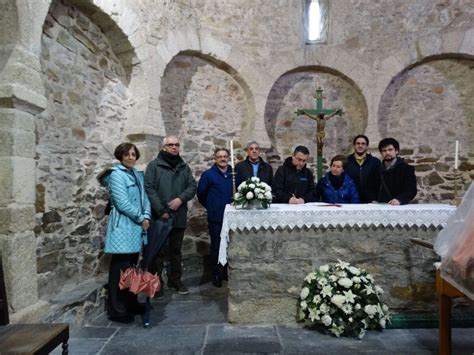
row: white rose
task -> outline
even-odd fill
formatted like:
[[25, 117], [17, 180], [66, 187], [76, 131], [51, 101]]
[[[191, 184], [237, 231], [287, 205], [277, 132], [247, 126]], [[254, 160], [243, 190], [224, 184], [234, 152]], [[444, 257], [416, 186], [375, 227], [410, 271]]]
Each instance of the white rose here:
[[388, 306], [384, 304], [382, 306], [383, 311], [386, 313], [388, 310]]
[[301, 289], [300, 297], [303, 301], [304, 300], [308, 297], [309, 293], [310, 293], [309, 288], [305, 287]]
[[263, 198], [264, 200], [264, 195], [261, 193], [258, 194], [258, 199], [262, 200]]
[[246, 187], [246, 183], [245, 182], [241, 184], [240, 184], [238, 188], [238, 190], [239, 192]]
[[341, 308], [345, 301], [346, 301], [346, 297], [342, 295], [333, 295], [335, 296], [331, 297], [331, 303], [335, 304], [337, 307]]
[[351, 266], [348, 268], [350, 272], [354, 275], [356, 275], [356, 276], [360, 274], [360, 270], [358, 268]]
[[357, 310], [359, 310], [361, 307], [362, 306], [358, 303], [357, 303], [354, 308]]
[[320, 312], [324, 313], [328, 313], [330, 309], [330, 308], [326, 303], [322, 303], [319, 307]]
[[375, 290], [377, 294], [383, 294], [384, 292], [382, 288], [378, 286], [375, 286]]
[[302, 301], [300, 304], [301, 309], [305, 310], [307, 308], [307, 304], [306, 301]]
[[346, 288], [350, 288], [353, 284], [352, 280], [351, 280], [348, 278], [342, 278], [338, 280], [338, 284]]
[[253, 177], [252, 176], [251, 181], [256, 183], [260, 182], [260, 179], [257, 177]]
[[254, 189], [255, 189], [256, 185], [255, 187], [255, 184], [252, 183], [248, 185], [249, 188]]
[[329, 265], [326, 264], [321, 266], [320, 265], [319, 270], [320, 272], [324, 273], [329, 271]]
[[234, 195], [234, 198], [235, 200], [240, 199], [242, 195], [238, 192]]
[[332, 321], [332, 318], [328, 315], [324, 315], [321, 319], [321, 320], [325, 326], [327, 326], [331, 325]]
[[385, 328], [386, 326], [386, 320], [387, 319], [383, 318], [381, 319], [380, 319], [379, 323], [381, 327], [381, 328]]
[[253, 193], [249, 191], [248, 193], [247, 191], [246, 198], [247, 200], [251, 200], [254, 196], [254, 195]]
[[374, 305], [366, 305], [364, 308], [365, 313], [370, 317], [372, 317], [376, 314], [377, 310], [377, 307]]
[[265, 192], [265, 198], [269, 200], [272, 198], [272, 195], [270, 191], [266, 191], [268, 192]]
[[355, 283], [360, 283], [361, 281], [362, 280], [358, 277], [356, 276], [352, 278], [352, 281]]

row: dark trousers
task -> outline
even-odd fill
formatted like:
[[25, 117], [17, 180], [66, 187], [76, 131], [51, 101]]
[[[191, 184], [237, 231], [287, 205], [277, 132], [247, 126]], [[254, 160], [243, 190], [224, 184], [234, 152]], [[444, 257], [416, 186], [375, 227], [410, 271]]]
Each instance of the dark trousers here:
[[155, 258], [154, 262], [152, 262], [152, 266], [151, 271], [160, 275], [162, 274], [163, 267], [165, 259], [168, 258], [170, 262], [170, 265], [168, 277], [168, 282], [176, 284], [176, 283], [180, 282], [182, 275], [182, 255], [181, 250], [184, 236], [185, 228], [173, 228], [170, 232], [167, 240]]
[[132, 253], [128, 254], [112, 254], [112, 257], [109, 269], [108, 287], [109, 285], [107, 304], [107, 312], [110, 317], [116, 317], [125, 316], [138, 306], [137, 294], [130, 293], [128, 289], [120, 290], [119, 287], [120, 273], [129, 267], [136, 264], [138, 260], [139, 253]]
[[221, 240], [220, 235], [222, 227], [222, 221], [220, 222], [208, 221], [208, 225], [210, 238], [210, 254], [209, 258], [212, 270], [213, 277], [218, 277], [222, 279], [224, 276], [226, 270], [218, 263], [218, 259], [220, 246], [220, 242]]

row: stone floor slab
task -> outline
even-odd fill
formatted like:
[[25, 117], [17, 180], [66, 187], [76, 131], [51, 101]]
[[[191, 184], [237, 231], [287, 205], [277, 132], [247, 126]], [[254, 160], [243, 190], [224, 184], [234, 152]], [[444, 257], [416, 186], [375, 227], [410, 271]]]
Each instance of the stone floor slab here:
[[227, 323], [227, 304], [224, 300], [210, 301], [171, 301], [167, 302], [157, 301], [158, 302], [153, 301], [153, 310], [150, 319], [153, 326], [175, 325], [183, 325], [223, 323]]
[[203, 350], [203, 354], [223, 354], [260, 353], [277, 354], [282, 351], [282, 347], [275, 326], [235, 326], [222, 324], [224, 325], [213, 325], [209, 326], [205, 345]]
[[110, 338], [117, 330], [117, 328], [109, 327], [102, 327], [86, 326], [88, 327], [83, 327], [79, 329], [71, 334], [71, 338], [96, 338], [94, 339]]
[[133, 328], [124, 328], [120, 329], [110, 342], [108, 342], [100, 354], [115, 354], [113, 355], [125, 354], [129, 355], [136, 354], [187, 354], [200, 353], [203, 346], [206, 333], [206, 328], [199, 325], [188, 325], [186, 326], [174, 326], [154, 327], [147, 329], [135, 327]]

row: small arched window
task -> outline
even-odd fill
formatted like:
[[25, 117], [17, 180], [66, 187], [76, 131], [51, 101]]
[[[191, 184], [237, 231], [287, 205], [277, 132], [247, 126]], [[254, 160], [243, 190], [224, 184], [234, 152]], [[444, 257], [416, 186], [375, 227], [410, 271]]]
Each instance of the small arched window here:
[[305, 35], [306, 43], [310, 44], [317, 43], [325, 43], [327, 36], [327, 26], [328, 22], [327, 15], [328, 14], [327, 7], [327, 0], [305, 0], [305, 22]]

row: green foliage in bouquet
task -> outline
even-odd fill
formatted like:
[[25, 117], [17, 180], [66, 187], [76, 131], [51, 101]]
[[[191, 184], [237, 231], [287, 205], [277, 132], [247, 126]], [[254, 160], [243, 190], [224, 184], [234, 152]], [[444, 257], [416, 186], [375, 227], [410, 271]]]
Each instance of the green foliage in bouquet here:
[[388, 306], [382, 303], [379, 297], [384, 292], [379, 286], [375, 285], [373, 277], [364, 270], [357, 268], [339, 260], [338, 263], [327, 264], [320, 266], [318, 270], [309, 274], [305, 278], [300, 295], [300, 319], [310, 325], [323, 327], [336, 336], [348, 336], [362, 338], [368, 329], [378, 329], [385, 328], [386, 322], [389, 321]]
[[272, 199], [272, 191], [270, 186], [264, 182], [261, 182], [258, 177], [252, 177], [243, 182], [239, 185], [237, 191], [234, 196], [234, 206], [239, 206], [243, 208], [251, 204], [256, 203], [260, 203], [263, 208], [265, 209], [269, 207], [271, 203]]

